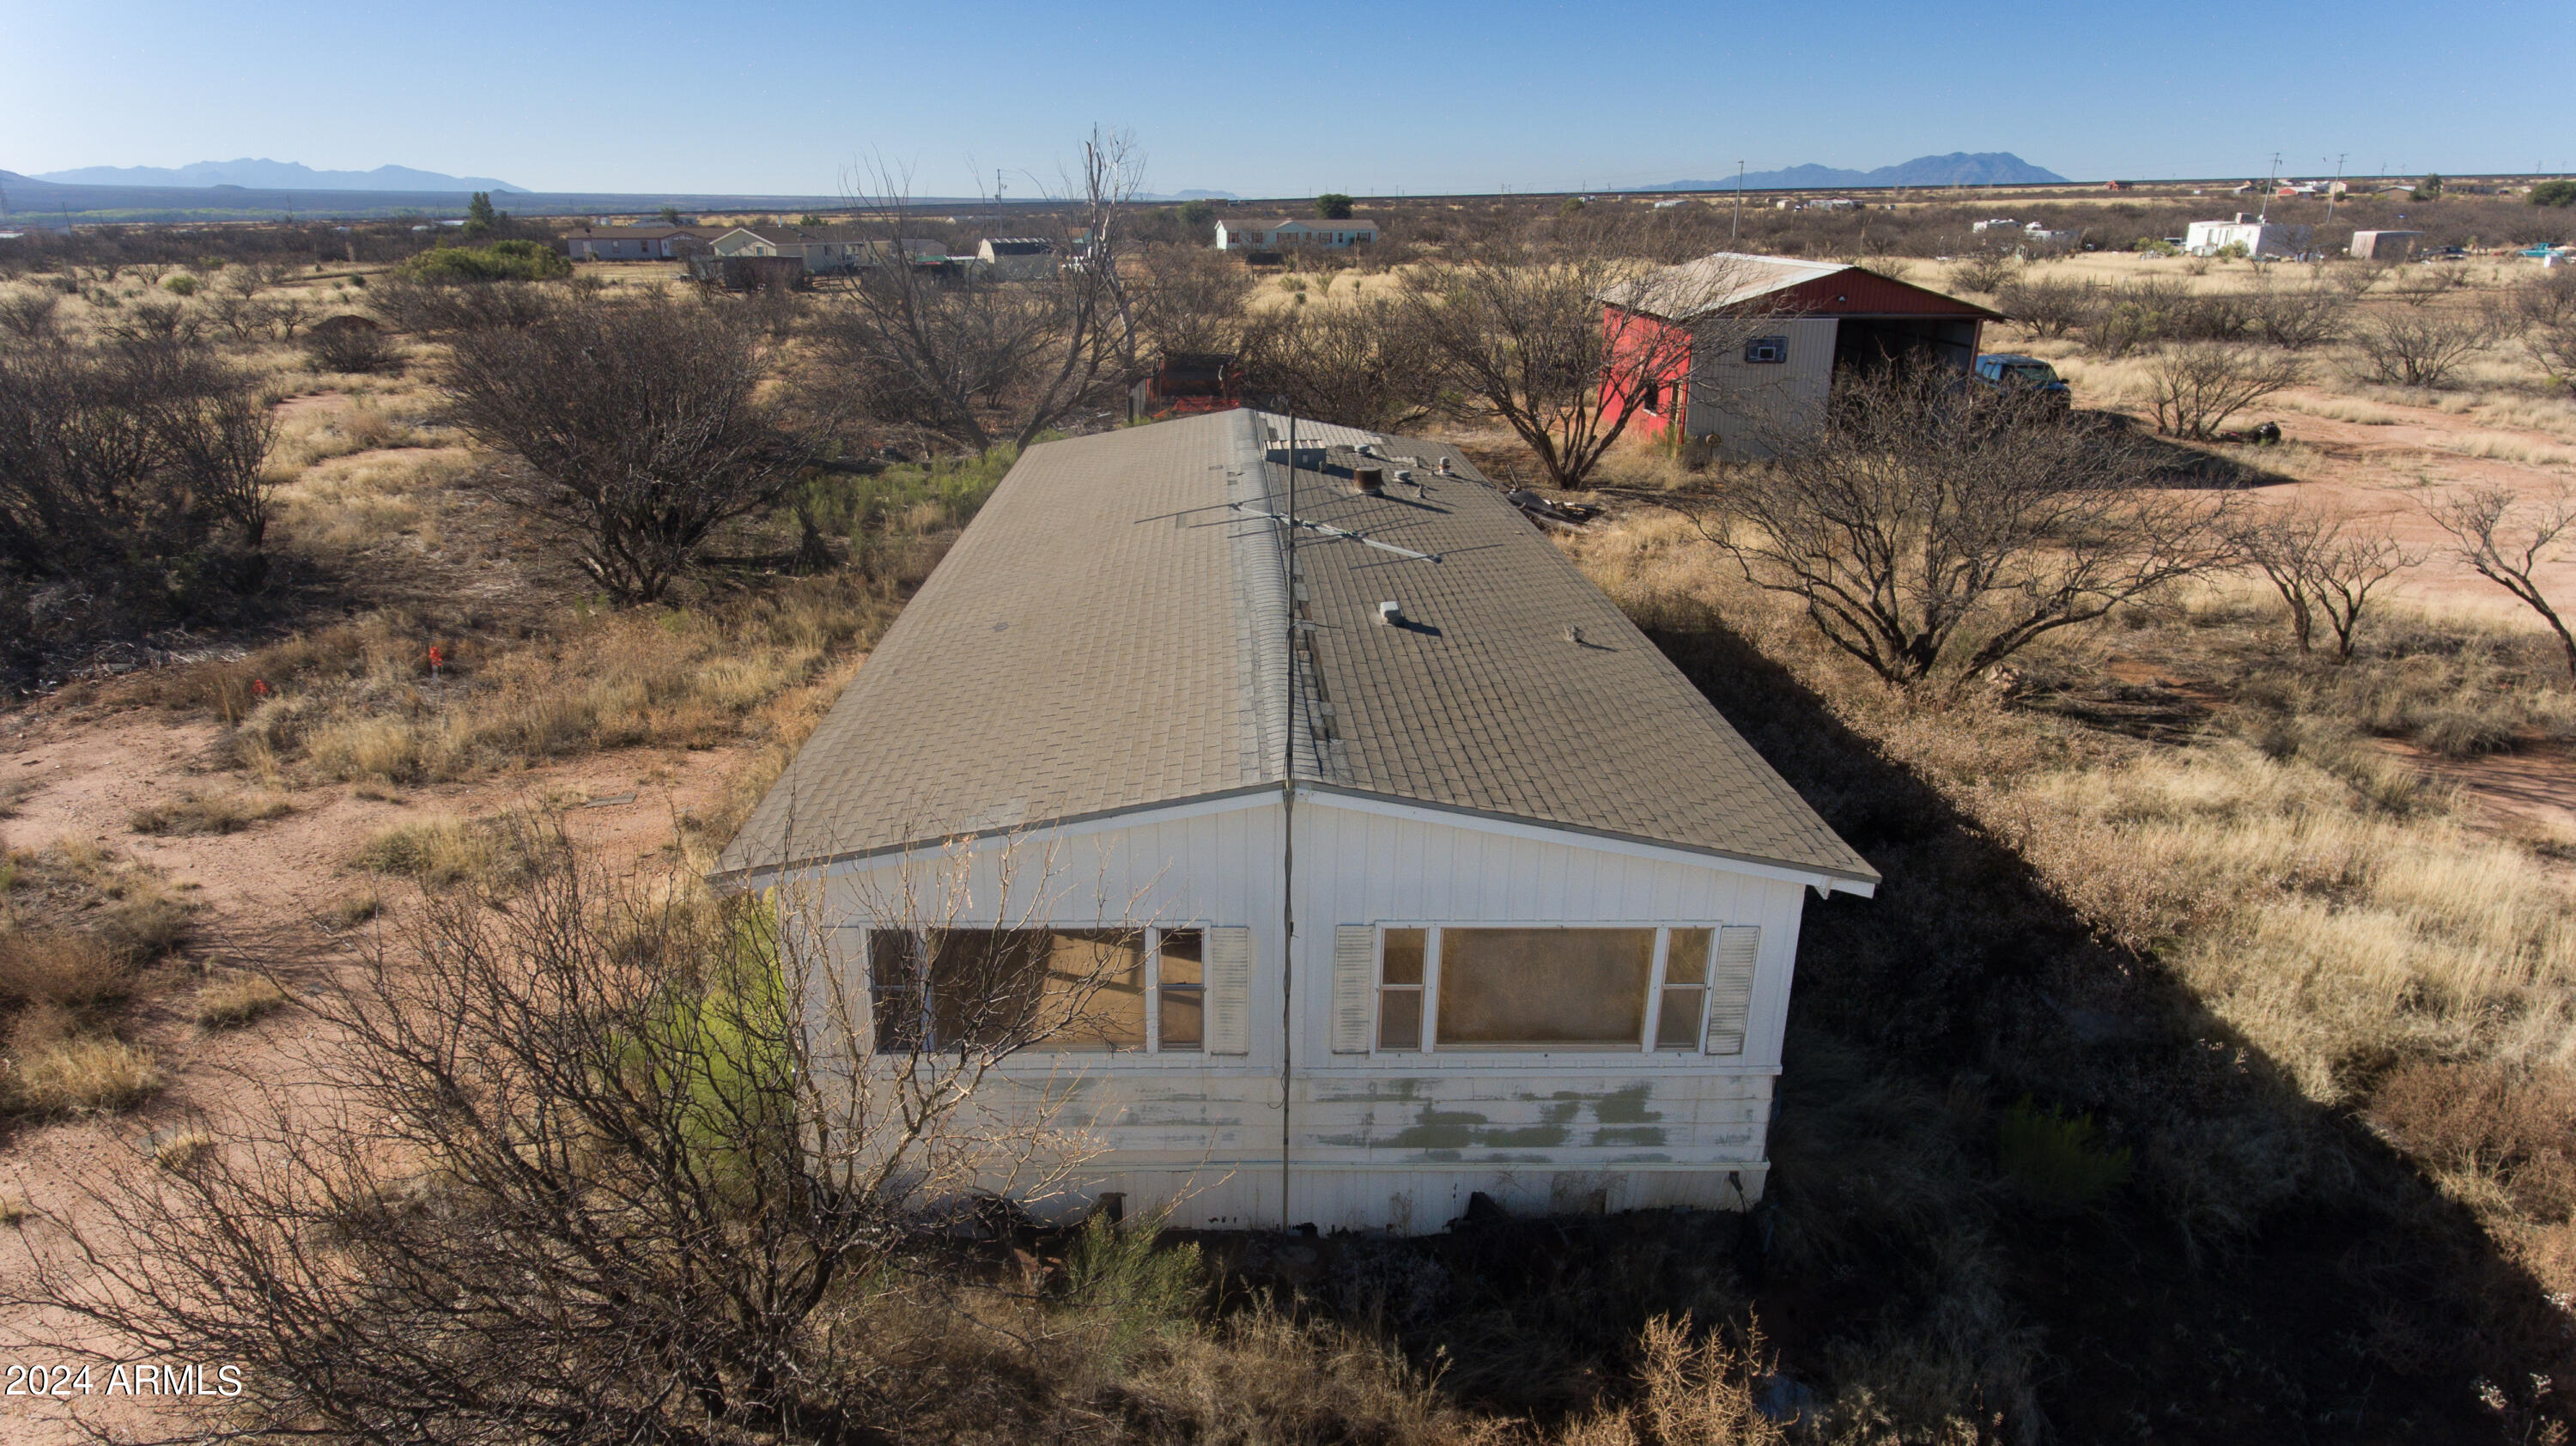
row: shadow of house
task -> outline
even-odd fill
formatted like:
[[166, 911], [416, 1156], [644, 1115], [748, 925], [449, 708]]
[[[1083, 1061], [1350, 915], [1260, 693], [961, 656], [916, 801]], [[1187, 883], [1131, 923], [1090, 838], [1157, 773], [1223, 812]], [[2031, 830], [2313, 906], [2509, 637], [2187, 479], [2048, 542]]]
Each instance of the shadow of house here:
[[[2468, 1386], [2564, 1366], [2563, 1318], [2472, 1218], [2350, 1114], [2307, 1102], [2286, 1074], [2213, 1015], [2157, 959], [2108, 945], [2009, 846], [1835, 718], [1827, 704], [1714, 616], [1667, 619], [1648, 633], [1771, 763], [1891, 881], [1874, 901], [1811, 900], [1774, 1154], [1782, 1234], [1791, 1240], [1754, 1300], [1764, 1326], [1796, 1357], [1852, 1345], [1928, 1267], [1922, 1248], [1945, 1230], [1993, 1258], [1997, 1297], [2038, 1334], [2035, 1407], [2062, 1440], [2486, 1440], [2497, 1429]], [[2132, 1178], [2089, 1209], [2055, 1213], [2022, 1203], [1996, 1164], [1996, 1122], [2021, 1098], [2085, 1113], [2137, 1162]], [[1865, 1178], [1906, 1153], [1890, 1130], [1943, 1132], [1951, 1166], [1982, 1177], [1974, 1195], [1925, 1191], [1957, 1215], [1932, 1231], [1896, 1228], [1901, 1181]], [[1843, 1152], [1873, 1139], [1891, 1154], [1857, 1161]]]

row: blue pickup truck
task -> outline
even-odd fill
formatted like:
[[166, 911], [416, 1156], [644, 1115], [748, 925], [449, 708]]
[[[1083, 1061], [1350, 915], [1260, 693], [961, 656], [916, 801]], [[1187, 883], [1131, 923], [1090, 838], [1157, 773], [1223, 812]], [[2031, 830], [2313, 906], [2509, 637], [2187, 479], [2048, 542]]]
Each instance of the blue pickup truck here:
[[1977, 358], [1972, 373], [1977, 379], [1999, 390], [2007, 388], [2034, 389], [2059, 406], [2071, 406], [2071, 389], [2047, 361], [2019, 354], [1986, 354]]

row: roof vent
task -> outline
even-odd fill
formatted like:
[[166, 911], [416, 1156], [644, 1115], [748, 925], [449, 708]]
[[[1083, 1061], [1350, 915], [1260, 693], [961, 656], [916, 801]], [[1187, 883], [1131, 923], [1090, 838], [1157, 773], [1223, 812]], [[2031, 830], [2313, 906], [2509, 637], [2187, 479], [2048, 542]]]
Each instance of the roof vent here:
[[1357, 467], [1353, 473], [1355, 489], [1362, 494], [1378, 494], [1383, 492], [1385, 479], [1384, 469], [1377, 467]]
[[1437, 469], [1440, 475], [1447, 476], [1453, 475], [1453, 468], [1451, 458], [1444, 454], [1439, 460]]
[[1400, 603], [1390, 600], [1381, 602], [1378, 607], [1378, 615], [1381, 625], [1402, 626], [1407, 622]]

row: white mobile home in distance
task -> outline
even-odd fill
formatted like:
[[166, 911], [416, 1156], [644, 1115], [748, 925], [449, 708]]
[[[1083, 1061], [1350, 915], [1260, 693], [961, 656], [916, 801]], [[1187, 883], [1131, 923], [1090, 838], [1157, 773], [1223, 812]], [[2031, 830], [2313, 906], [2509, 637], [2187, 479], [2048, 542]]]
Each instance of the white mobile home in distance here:
[[[1300, 422], [1235, 410], [1033, 447], [1015, 466], [722, 857], [717, 882], [737, 888], [802, 878], [846, 984], [873, 990], [877, 1054], [949, 1045], [951, 957], [1024, 958], [1033, 999], [1065, 948], [1133, 927], [1082, 1023], [1008, 1060], [980, 1086], [980, 1108], [1048, 1123], [1086, 1142], [1067, 1210], [1106, 1190], [1189, 1226], [1441, 1229], [1479, 1191], [1522, 1211], [1742, 1205], [1758, 1197], [1804, 894], [1873, 891], [1877, 878], [1603, 594], [1449, 446]], [[929, 887], [948, 868], [966, 870], [962, 893]]]
[[2184, 250], [2193, 256], [2215, 256], [2235, 245], [2243, 245], [2248, 256], [2294, 258], [2309, 250], [2314, 229], [2308, 226], [2261, 222], [2254, 216], [2238, 212], [2233, 221], [2190, 222], [2187, 226]]

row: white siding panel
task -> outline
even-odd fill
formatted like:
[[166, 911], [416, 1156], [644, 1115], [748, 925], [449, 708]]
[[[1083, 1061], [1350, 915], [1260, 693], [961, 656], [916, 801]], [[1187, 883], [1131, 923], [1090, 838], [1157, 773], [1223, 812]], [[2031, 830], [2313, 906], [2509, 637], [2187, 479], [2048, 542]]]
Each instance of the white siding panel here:
[[[1081, 1209], [1099, 1190], [1126, 1190], [1130, 1211], [1169, 1206], [1186, 1226], [1316, 1224], [1436, 1232], [1480, 1189], [1511, 1210], [1621, 1209], [1674, 1204], [1737, 1206], [1761, 1194], [1772, 1086], [1804, 892], [1799, 884], [1700, 861], [1510, 835], [1306, 798], [1297, 805], [1296, 993], [1284, 1195], [1282, 1173], [1280, 813], [1276, 796], [980, 847], [959, 855], [841, 870], [822, 893], [828, 923], [864, 926], [890, 910], [962, 926], [1126, 923], [1209, 928], [1210, 1053], [1165, 1055], [1027, 1054], [1008, 1063], [975, 1103], [997, 1118], [1068, 1133], [1082, 1160], [1063, 1196], [1029, 1202], [1042, 1215]], [[1757, 939], [1739, 1054], [1336, 1053], [1372, 1035], [1377, 924], [1717, 924]], [[1241, 1054], [1220, 1053], [1226, 1018], [1219, 985], [1228, 934], [1242, 940]], [[856, 928], [842, 928], [851, 986], [865, 988]], [[1356, 980], [1367, 1011], [1353, 1021], [1336, 1008]]]

